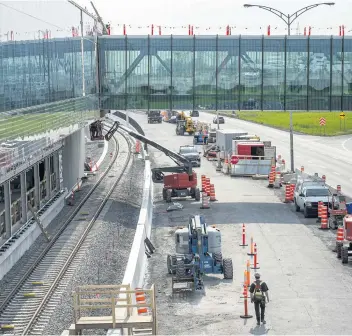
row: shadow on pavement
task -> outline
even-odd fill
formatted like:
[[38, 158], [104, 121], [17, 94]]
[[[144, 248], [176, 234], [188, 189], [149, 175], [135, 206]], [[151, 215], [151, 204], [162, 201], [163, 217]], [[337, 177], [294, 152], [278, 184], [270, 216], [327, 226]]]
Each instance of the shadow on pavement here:
[[187, 225], [189, 216], [193, 214], [201, 214], [205, 216], [208, 225], [215, 224], [217, 225], [226, 224], [259, 223], [282, 224], [301, 224], [300, 220], [295, 213], [287, 210], [287, 205], [278, 203], [242, 202], [231, 202], [227, 203], [213, 202], [210, 203], [210, 209], [200, 209], [201, 203], [192, 201], [193, 200], [175, 200], [175, 202], [181, 203], [184, 208], [180, 210], [176, 210], [172, 212], [167, 212], [166, 209], [171, 204], [166, 204], [164, 201], [156, 202], [154, 210], [153, 223], [153, 228], [164, 227], [172, 227], [182, 225]]

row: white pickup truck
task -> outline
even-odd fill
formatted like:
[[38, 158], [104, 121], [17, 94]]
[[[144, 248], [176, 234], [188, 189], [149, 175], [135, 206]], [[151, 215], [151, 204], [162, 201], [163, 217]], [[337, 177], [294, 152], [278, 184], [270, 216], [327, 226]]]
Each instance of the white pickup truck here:
[[295, 207], [297, 212], [303, 211], [305, 219], [311, 216], [317, 217], [318, 213], [318, 202], [322, 201], [326, 207], [330, 201], [331, 203], [331, 194], [328, 186], [319, 184], [309, 184], [303, 183], [297, 185], [294, 196]]

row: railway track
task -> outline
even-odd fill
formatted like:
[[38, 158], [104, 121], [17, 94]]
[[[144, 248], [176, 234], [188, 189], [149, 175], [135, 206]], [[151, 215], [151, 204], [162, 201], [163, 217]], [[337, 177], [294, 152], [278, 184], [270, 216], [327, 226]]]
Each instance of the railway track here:
[[[42, 335], [56, 307], [60, 304], [62, 295], [80, 261], [81, 257], [86, 253], [89, 245], [88, 235], [93, 226], [103, 209], [110, 196], [119, 183], [130, 162], [131, 156], [131, 141], [122, 133], [118, 132], [119, 141], [113, 137], [116, 146], [116, 150], [109, 166], [94, 186], [84, 198], [58, 232], [52, 238], [48, 245], [25, 274], [20, 279], [16, 279], [17, 285], [6, 294], [6, 298], [2, 302], [0, 308], [0, 334]], [[115, 167], [118, 159], [123, 162], [122, 167]], [[107, 183], [103, 182], [106, 177], [112, 178]], [[120, 150], [125, 146], [125, 151]]]

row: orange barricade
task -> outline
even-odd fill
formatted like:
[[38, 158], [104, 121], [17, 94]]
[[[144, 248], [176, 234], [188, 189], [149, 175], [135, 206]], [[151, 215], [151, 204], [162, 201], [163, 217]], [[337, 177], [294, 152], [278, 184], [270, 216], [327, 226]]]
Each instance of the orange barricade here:
[[328, 217], [327, 206], [322, 205], [321, 208], [321, 227], [319, 229], [323, 230], [327, 230], [329, 229], [328, 224]]
[[292, 202], [291, 193], [291, 187], [289, 184], [285, 186], [285, 199], [284, 203], [288, 203]]
[[210, 178], [206, 178], [206, 189], [205, 190], [207, 194], [207, 196], [210, 196]]
[[210, 184], [210, 201], [212, 202], [217, 201], [215, 193], [215, 188], [213, 184]]

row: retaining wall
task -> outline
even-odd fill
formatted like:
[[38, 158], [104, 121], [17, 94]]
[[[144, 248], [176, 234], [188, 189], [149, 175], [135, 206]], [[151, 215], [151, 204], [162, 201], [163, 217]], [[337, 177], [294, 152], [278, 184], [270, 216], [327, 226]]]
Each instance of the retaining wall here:
[[[21, 235], [0, 257], [0, 280], [3, 278], [31, 246], [38, 237], [42, 232], [35, 221], [33, 224], [29, 226], [25, 232], [21, 234]], [[66, 189], [45, 212], [40, 217], [40, 221], [45, 229], [62, 209], [64, 205], [64, 199], [68, 193]]]

